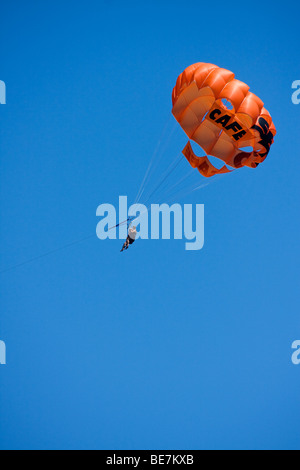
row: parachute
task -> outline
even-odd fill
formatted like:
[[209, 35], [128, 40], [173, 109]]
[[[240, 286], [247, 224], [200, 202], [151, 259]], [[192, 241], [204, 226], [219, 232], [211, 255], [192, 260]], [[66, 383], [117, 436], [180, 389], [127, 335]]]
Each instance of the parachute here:
[[[172, 112], [175, 118], [190, 139], [200, 145], [207, 155], [200, 157], [196, 156], [189, 141], [182, 152], [192, 167], [197, 169], [204, 177], [209, 177], [219, 174], [224, 174], [245, 166], [255, 168], [266, 159], [274, 140], [276, 130], [270, 114], [264, 107], [263, 101], [257, 96], [249, 91], [250, 87], [244, 83], [236, 79], [234, 73], [216, 65], [204, 63], [198, 63], [188, 67], [178, 78], [172, 94], [173, 107]], [[220, 170], [212, 164], [208, 156], [216, 157], [226, 163]]]
[[[149, 164], [136, 198], [135, 204], [142, 200], [146, 206], [150, 208], [150, 202], [157, 201], [173, 202], [180, 195], [182, 196], [202, 188], [237, 169], [244, 167], [255, 168], [266, 159], [274, 140], [276, 129], [270, 114], [264, 106], [263, 101], [251, 91], [249, 86], [236, 78], [233, 72], [213, 64], [203, 63], [197, 63], [188, 67], [179, 75], [172, 94], [172, 121], [175, 126], [170, 133], [166, 124]], [[173, 142], [172, 137], [178, 122], [189, 139], [182, 152], [169, 162], [169, 158], [163, 158], [168, 143]], [[219, 174], [219, 178], [209, 180], [204, 184], [199, 184], [199, 178], [193, 169], [197, 169], [206, 179]], [[206, 154], [198, 157], [192, 147], [192, 142], [198, 144]], [[186, 165], [186, 159], [190, 165]]]

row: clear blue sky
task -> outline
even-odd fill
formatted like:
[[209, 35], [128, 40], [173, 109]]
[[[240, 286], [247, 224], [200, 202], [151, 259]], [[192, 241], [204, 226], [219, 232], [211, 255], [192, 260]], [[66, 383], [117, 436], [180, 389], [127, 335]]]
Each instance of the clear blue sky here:
[[[125, 255], [119, 253], [120, 241], [102, 242], [95, 238], [0, 275], [1, 300], [0, 337], [7, 345], [7, 366], [0, 366], [0, 448], [119, 449], [177, 449], [300, 448], [300, 368], [291, 364], [291, 343], [300, 338], [299, 303], [299, 242], [300, 106], [291, 104], [292, 82], [300, 78], [299, 27], [298, 2], [264, 2], [257, 6], [250, 2], [153, 1], [149, 2], [89, 1], [10, 1], [1, 4], [1, 50], [0, 77], [7, 85], [7, 106], [0, 106], [1, 158], [0, 184], [1, 212], [0, 244], [1, 270], [95, 233], [97, 205], [106, 202], [115, 203], [120, 194], [134, 198], [163, 127], [171, 112], [171, 94], [176, 78], [188, 65], [202, 60], [230, 69], [263, 99], [277, 126], [278, 134], [267, 161], [256, 170], [243, 169], [182, 200], [186, 203], [205, 203], [205, 248], [198, 252], [185, 252], [183, 241], [140, 241]], [[170, 162], [186, 142], [178, 125], [164, 157]]]

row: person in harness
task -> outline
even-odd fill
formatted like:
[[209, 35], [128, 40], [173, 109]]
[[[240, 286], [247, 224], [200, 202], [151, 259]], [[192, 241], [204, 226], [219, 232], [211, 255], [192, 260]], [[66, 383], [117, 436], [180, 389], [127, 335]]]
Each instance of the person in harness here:
[[121, 250], [121, 252], [128, 249], [130, 245], [134, 243], [137, 235], [136, 227], [134, 225], [133, 227], [129, 229], [128, 236]]

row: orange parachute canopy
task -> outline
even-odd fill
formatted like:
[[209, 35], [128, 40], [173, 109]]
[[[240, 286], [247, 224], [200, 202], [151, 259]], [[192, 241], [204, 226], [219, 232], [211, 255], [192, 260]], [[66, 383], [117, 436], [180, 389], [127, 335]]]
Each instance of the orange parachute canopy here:
[[[207, 157], [208, 154], [222, 160], [233, 169], [244, 167], [256, 168], [267, 156], [274, 139], [276, 132], [270, 113], [264, 108], [264, 104], [259, 97], [249, 91], [249, 86], [235, 78], [234, 73], [212, 64], [198, 63], [187, 68], [178, 78], [172, 94], [173, 107], [172, 113], [189, 138], [197, 143], [203, 148], [207, 155], [200, 158], [196, 156], [189, 142], [184, 149], [183, 153], [191, 165], [199, 170], [202, 175], [208, 177], [232, 171], [225, 166], [220, 169], [215, 168]], [[245, 151], [245, 147], [251, 147], [252, 151]]]

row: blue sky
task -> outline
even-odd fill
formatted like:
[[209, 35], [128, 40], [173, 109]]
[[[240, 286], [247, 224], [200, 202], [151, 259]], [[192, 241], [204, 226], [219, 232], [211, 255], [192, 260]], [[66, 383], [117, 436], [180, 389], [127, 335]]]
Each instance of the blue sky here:
[[[0, 275], [1, 297], [0, 337], [7, 345], [7, 366], [0, 366], [0, 449], [300, 449], [300, 368], [291, 363], [291, 343], [300, 338], [299, 305], [299, 129], [300, 107], [292, 104], [292, 81], [300, 79], [298, 3], [289, 1], [280, 6], [268, 1], [256, 7], [246, 2], [153, 1], [149, 2], [83, 1], [11, 1], [1, 5], [1, 78], [7, 85], [7, 105], [1, 106], [0, 237]], [[226, 177], [178, 202], [205, 204], [205, 246], [200, 252], [186, 252], [183, 241], [139, 241], [125, 255], [119, 255], [121, 241], [100, 241], [95, 236], [97, 206], [102, 203], [116, 203], [119, 195], [127, 195], [133, 201], [166, 121], [172, 128], [171, 95], [177, 76], [189, 65], [198, 61], [215, 63], [231, 70], [265, 101], [279, 132], [267, 160], [256, 170], [244, 169]], [[176, 125], [162, 163], [172, 162], [187, 140]], [[88, 240], [4, 273], [5, 269], [90, 235]]]

